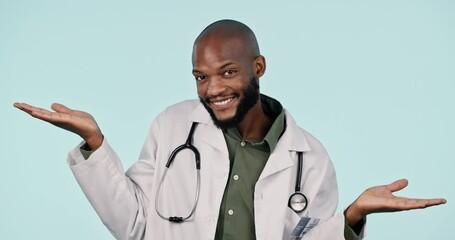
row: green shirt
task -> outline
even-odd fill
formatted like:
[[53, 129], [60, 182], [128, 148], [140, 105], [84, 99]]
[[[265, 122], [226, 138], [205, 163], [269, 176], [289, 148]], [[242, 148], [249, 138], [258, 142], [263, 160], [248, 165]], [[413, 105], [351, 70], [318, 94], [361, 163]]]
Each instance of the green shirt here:
[[237, 239], [235, 240], [248, 239], [255, 239], [254, 212], [254, 191], [255, 185], [272, 151], [274, 150], [281, 135], [285, 129], [285, 117], [283, 109], [279, 102], [262, 94], [261, 99], [264, 113], [274, 120], [272, 125], [265, 137], [262, 141], [254, 141], [244, 140], [236, 128], [230, 128], [223, 132], [226, 141], [229, 154], [230, 164], [230, 174], [221, 205], [218, 221], [216, 235], [215, 239], [220, 240]]

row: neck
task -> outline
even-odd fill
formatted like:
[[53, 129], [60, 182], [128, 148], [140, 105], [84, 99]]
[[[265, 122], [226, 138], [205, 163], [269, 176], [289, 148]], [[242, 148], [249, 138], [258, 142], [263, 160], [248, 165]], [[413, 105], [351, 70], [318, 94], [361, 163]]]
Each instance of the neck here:
[[260, 141], [264, 139], [271, 126], [273, 122], [268, 116], [263, 113], [262, 104], [259, 98], [258, 101], [254, 107], [250, 109], [246, 115], [241, 123], [237, 125], [237, 129], [244, 140], [255, 140]]

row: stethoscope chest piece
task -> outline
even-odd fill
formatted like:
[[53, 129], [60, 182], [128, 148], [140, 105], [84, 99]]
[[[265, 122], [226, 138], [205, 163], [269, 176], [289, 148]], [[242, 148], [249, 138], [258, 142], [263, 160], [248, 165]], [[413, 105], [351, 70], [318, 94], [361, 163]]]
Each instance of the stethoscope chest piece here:
[[299, 192], [294, 192], [290, 197], [288, 203], [288, 207], [290, 207], [294, 212], [299, 213], [303, 212], [307, 207], [308, 200], [307, 200], [306, 196]]

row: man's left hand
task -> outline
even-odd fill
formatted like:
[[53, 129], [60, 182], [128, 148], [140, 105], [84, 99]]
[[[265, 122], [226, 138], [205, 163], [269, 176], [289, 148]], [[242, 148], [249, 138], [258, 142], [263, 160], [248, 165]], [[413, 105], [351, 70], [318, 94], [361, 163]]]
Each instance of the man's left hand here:
[[369, 214], [383, 212], [392, 212], [424, 208], [437, 205], [444, 204], [448, 201], [442, 198], [428, 199], [420, 199], [400, 197], [393, 195], [394, 192], [404, 189], [408, 185], [408, 181], [405, 179], [401, 179], [387, 185], [378, 186], [372, 187], [364, 191], [348, 208], [345, 212], [345, 216], [349, 226], [353, 227], [354, 226]]

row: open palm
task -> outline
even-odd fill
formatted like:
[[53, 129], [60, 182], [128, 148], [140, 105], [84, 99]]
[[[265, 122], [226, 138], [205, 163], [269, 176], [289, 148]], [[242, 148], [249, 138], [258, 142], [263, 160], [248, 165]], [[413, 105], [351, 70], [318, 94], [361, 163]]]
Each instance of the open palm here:
[[52, 124], [63, 129], [70, 131], [82, 137], [87, 143], [92, 150], [97, 149], [101, 145], [103, 138], [101, 131], [96, 122], [94, 118], [88, 113], [71, 109], [61, 104], [57, 103], [52, 104], [50, 108], [56, 112], [54, 112], [44, 109], [32, 106], [25, 103], [15, 103], [13, 106], [25, 112], [34, 117]]
[[446, 200], [442, 198], [426, 199], [411, 198], [395, 196], [393, 193], [403, 189], [408, 185], [408, 181], [405, 179], [401, 179], [390, 184], [372, 187], [364, 191], [349, 207], [346, 212], [346, 216], [348, 220], [352, 225], [359, 221], [367, 215], [372, 213], [401, 211], [424, 208], [446, 203]]

